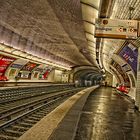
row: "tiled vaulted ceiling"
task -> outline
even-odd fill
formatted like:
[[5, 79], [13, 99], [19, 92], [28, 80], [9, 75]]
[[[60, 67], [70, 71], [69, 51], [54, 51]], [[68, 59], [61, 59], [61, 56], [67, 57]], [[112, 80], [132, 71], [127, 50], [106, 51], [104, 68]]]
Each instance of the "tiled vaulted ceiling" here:
[[[97, 42], [95, 37], [94, 39], [95, 18], [98, 18], [98, 14], [102, 17], [106, 17], [118, 19], [130, 19], [129, 7], [134, 7], [131, 17], [133, 19], [139, 19], [140, 17], [139, 13], [140, 1], [138, 0], [101, 0], [102, 5], [100, 5], [100, 0], [33, 0], [0, 0], [0, 25], [1, 25], [33, 43], [27, 43], [23, 41], [25, 40], [20, 38], [20, 41], [25, 45], [22, 49], [34, 55], [34, 54], [45, 59], [53, 62], [68, 67], [83, 66], [97, 66], [96, 57], [96, 47]], [[104, 39], [102, 48], [101, 57], [104, 67], [108, 69], [109, 64], [114, 52], [118, 50], [124, 41], [125, 40], [120, 40]], [[21, 45], [19, 41], [17, 46], [12, 46], [20, 49]], [[132, 41], [139, 46], [139, 38], [137, 41]], [[11, 36], [8, 34], [6, 34], [6, 37]], [[2, 35], [1, 31], [0, 35]]]
[[[30, 41], [31, 41], [38, 47], [42, 50], [46, 52], [48, 56], [45, 55], [46, 59], [50, 58], [49, 60], [64, 66], [71, 67], [85, 65], [96, 66], [92, 57], [89, 51], [85, 51], [87, 46], [87, 40], [86, 40], [83, 26], [82, 14], [81, 9], [80, 0], [33, 0], [35, 1], [29, 0], [0, 0], [0, 24]], [[25, 52], [27, 50], [24, 48], [29, 48], [28, 43], [23, 43], [27, 46], [23, 48]], [[32, 54], [34, 47], [32, 49], [28, 49]], [[41, 53], [37, 56], [41, 57]], [[20, 44], [19, 46], [20, 50]]]

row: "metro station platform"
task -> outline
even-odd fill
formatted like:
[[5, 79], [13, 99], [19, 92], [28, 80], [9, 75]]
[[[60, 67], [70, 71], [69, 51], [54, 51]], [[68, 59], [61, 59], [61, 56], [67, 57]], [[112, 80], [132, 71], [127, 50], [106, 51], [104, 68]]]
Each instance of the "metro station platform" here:
[[70, 140], [140, 140], [140, 114], [136, 111], [133, 103], [129, 100], [123, 96], [117, 93], [114, 88], [108, 87], [91, 87], [82, 91], [71, 97], [48, 115], [44, 117], [44, 118], [25, 133], [18, 140], [65, 140], [63, 139]]

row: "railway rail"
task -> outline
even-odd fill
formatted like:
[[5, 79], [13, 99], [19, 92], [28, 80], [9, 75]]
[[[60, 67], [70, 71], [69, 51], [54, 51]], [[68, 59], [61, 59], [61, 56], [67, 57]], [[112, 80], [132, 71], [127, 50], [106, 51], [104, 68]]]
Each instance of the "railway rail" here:
[[[0, 112], [0, 140], [15, 140], [19, 138], [22, 134], [30, 128], [42, 118], [50, 112], [59, 105], [65, 100], [69, 97], [73, 95], [79, 91], [83, 89], [84, 88], [73, 88], [69, 89], [67, 88], [65, 89], [63, 88], [58, 90], [53, 90], [49, 92], [51, 93], [46, 92], [46, 94], [44, 91], [43, 95], [39, 96], [39, 95], [33, 100], [30, 99], [30, 102], [22, 103], [24, 104], [18, 104], [20, 103], [18, 99], [18, 101], [14, 101], [16, 102], [16, 106], [13, 106], [9, 107], [9, 109], [1, 111]], [[11, 104], [12, 103], [14, 102], [10, 100]], [[9, 103], [7, 102], [5, 105], [6, 105]], [[4, 104], [3, 103], [3, 108], [4, 106]]]

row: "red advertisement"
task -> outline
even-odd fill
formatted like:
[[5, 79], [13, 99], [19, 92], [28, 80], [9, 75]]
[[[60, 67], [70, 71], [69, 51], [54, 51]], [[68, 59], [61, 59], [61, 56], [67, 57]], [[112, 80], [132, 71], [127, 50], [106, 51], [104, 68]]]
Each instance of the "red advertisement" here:
[[4, 75], [6, 70], [11, 63], [17, 59], [7, 56], [1, 55], [0, 55], [0, 80], [7, 80], [7, 79]]
[[49, 73], [49, 71], [46, 71], [44, 74], [44, 79], [46, 79]]
[[43, 79], [41, 80], [46, 79], [47, 79], [48, 76], [52, 69], [46, 68], [47, 69], [43, 69], [45, 70], [40, 74], [39, 79]]

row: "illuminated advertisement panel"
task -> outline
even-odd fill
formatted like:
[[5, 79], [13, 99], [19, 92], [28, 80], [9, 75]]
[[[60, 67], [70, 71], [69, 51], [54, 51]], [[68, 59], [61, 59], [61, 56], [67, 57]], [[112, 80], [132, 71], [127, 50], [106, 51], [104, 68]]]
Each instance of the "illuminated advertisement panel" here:
[[136, 76], [137, 72], [137, 65], [138, 53], [138, 49], [133, 45], [129, 43], [130, 44], [125, 45], [119, 53], [119, 56], [125, 60], [131, 67], [133, 70]]
[[1, 81], [4, 76], [5, 72], [11, 63], [17, 59], [7, 56], [1, 55], [0, 56], [0, 79]]
[[137, 20], [124, 20], [112, 19], [102, 18], [98, 18], [100, 19], [96, 19], [95, 28], [95, 37], [107, 38], [124, 39], [137, 39], [138, 28], [138, 24]]

